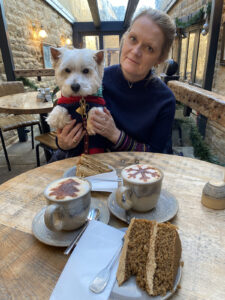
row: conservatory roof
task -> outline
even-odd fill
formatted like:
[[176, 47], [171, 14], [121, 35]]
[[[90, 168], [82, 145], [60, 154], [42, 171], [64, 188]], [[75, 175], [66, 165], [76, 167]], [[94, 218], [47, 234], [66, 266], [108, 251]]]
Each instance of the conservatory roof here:
[[101, 21], [123, 21], [125, 26], [129, 24], [130, 20], [135, 12], [141, 9], [149, 7], [155, 7], [155, 0], [44, 0], [55, 9], [62, 15], [71, 23], [76, 22], [94, 22], [95, 27], [98, 28], [101, 26]]

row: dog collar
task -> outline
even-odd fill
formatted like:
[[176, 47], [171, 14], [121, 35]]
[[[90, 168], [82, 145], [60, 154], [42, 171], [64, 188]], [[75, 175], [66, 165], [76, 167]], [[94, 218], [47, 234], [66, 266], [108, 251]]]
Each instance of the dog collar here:
[[[64, 97], [63, 95], [57, 100], [57, 104], [70, 104], [78, 102], [82, 99], [82, 96], [66, 97]], [[87, 102], [96, 104], [105, 105], [105, 100], [102, 98], [97, 96], [91, 95], [87, 95], [89, 96], [83, 97], [86, 101]]]

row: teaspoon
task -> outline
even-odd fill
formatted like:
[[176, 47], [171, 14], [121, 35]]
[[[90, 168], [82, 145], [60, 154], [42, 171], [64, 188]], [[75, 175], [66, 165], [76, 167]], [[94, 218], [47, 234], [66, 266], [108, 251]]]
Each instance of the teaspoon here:
[[77, 244], [82, 235], [87, 227], [89, 223], [89, 221], [93, 220], [97, 220], [98, 219], [100, 214], [100, 210], [98, 208], [94, 208], [92, 209], [91, 209], [88, 215], [87, 220], [85, 224], [80, 232], [74, 239], [66, 249], [64, 252], [65, 255], [68, 255], [71, 251]]

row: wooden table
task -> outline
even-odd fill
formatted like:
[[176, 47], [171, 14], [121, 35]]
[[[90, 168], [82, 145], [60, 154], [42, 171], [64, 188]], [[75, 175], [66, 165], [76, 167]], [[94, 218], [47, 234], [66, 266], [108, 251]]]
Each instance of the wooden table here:
[[21, 93], [10, 95], [0, 97], [0, 113], [17, 114], [40, 114], [41, 121], [43, 132], [48, 132], [49, 128], [46, 122], [45, 121], [46, 114], [50, 112], [51, 111], [53, 107], [53, 103], [51, 102], [39, 102], [36, 100], [37, 92], [29, 92], [25, 93]]
[[[225, 299], [225, 210], [216, 211], [205, 207], [201, 204], [201, 193], [206, 182], [213, 178], [220, 180], [224, 178], [225, 168], [199, 160], [177, 156], [160, 154], [129, 152], [115, 153], [97, 154], [96, 157], [117, 168], [121, 168], [130, 164], [139, 162], [150, 163], [161, 168], [164, 172], [163, 188], [167, 190], [175, 196], [179, 203], [179, 210], [177, 215], [171, 222], [178, 226], [183, 248], [182, 257], [184, 264], [181, 282], [181, 288], [174, 294], [173, 299], [186, 300]], [[43, 191], [47, 184], [63, 175], [64, 171], [73, 166], [77, 162], [77, 158], [70, 158], [40, 167], [22, 174], [4, 183], [0, 187], [0, 284], [0, 298], [5, 300], [12, 299], [48, 299], [68, 258], [63, 255], [64, 248], [58, 248], [45, 245], [40, 242], [32, 235], [31, 228], [32, 221], [35, 215], [45, 204], [45, 200], [43, 196]], [[111, 215], [109, 223], [113, 226], [122, 227], [127, 225]], [[105, 202], [109, 194], [96, 192], [91, 195]]]

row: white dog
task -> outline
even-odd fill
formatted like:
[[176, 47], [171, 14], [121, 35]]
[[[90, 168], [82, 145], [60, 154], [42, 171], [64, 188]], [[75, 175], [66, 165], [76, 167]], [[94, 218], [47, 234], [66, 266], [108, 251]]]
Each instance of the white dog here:
[[[56, 129], [60, 128], [61, 129], [67, 124], [71, 122], [71, 119], [75, 119], [79, 122], [82, 122], [87, 115], [89, 110], [94, 107], [99, 107], [96, 109], [102, 109], [105, 104], [104, 99], [101, 98], [101, 95], [95, 95], [101, 87], [103, 74], [104, 62], [104, 51], [96, 51], [88, 49], [78, 49], [56, 48], [51, 47], [51, 53], [53, 61], [53, 66], [55, 70], [56, 82], [63, 96], [58, 100], [56, 105], [46, 120], [50, 126]], [[87, 121], [87, 130], [89, 135], [94, 135], [95, 133]]]

